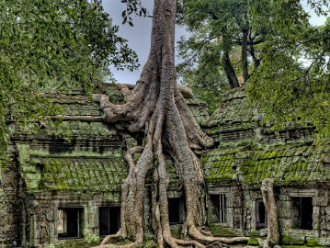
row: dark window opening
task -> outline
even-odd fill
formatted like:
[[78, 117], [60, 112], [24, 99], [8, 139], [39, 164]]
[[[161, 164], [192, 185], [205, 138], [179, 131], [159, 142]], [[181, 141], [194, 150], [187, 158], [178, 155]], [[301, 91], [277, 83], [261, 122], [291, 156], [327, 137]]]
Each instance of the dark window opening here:
[[293, 199], [294, 205], [293, 203], [295, 216], [294, 220], [294, 224], [297, 228], [311, 230], [313, 229], [312, 224], [313, 220], [312, 219], [313, 212], [312, 197], [294, 197]]
[[52, 154], [56, 154], [63, 153], [72, 152], [74, 145], [75, 141], [74, 140], [70, 143], [69, 144], [66, 140], [62, 140], [60, 139], [55, 142], [57, 143], [51, 143], [49, 146], [49, 153]]
[[168, 199], [169, 217], [169, 224], [182, 224], [183, 222], [183, 207], [182, 200], [179, 198], [171, 198], [169, 199]]
[[100, 207], [99, 210], [99, 226], [100, 236], [108, 235], [117, 233], [120, 227], [120, 207]]
[[227, 217], [226, 200], [226, 196], [225, 194], [222, 194], [218, 195], [210, 195], [209, 207], [210, 211], [210, 216], [209, 216], [211, 224], [212, 223], [226, 223], [227, 221]]
[[256, 225], [257, 229], [261, 229], [267, 227], [267, 214], [264, 203], [262, 199], [258, 199], [257, 201], [256, 199]]
[[57, 225], [58, 237], [61, 238], [77, 238], [81, 236], [82, 217], [82, 213], [83, 209], [73, 208], [68, 208], [64, 209], [58, 209], [58, 221]]

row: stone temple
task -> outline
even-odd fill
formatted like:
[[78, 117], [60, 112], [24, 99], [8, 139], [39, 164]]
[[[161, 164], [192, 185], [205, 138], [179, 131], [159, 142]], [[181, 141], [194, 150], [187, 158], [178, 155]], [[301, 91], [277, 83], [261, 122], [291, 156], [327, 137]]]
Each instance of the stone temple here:
[[[195, 99], [186, 99], [193, 114], [208, 135], [214, 138], [215, 144], [213, 148], [196, 152], [200, 158], [204, 167], [207, 185], [208, 221], [207, 227], [214, 235], [227, 237], [242, 236], [250, 236], [249, 246], [257, 245], [256, 238], [267, 236], [267, 216], [260, 189], [262, 179], [273, 178], [281, 238], [281, 247], [330, 247], [330, 207], [329, 200], [330, 168], [330, 144], [326, 142], [315, 146], [313, 135], [314, 128], [291, 125], [277, 135], [272, 132], [270, 123], [262, 124], [263, 115], [258, 106], [249, 106], [243, 87], [226, 93], [219, 108], [211, 117], [207, 117], [207, 107], [205, 103]], [[14, 240], [18, 247], [73, 247], [90, 247], [94, 245], [107, 234], [115, 233], [119, 227], [120, 199], [120, 182], [127, 176], [127, 165], [123, 156], [128, 149], [136, 145], [144, 145], [144, 136], [127, 132], [126, 123], [110, 124], [101, 122], [65, 121], [57, 125], [48, 125], [42, 128], [20, 128], [9, 120], [8, 124], [13, 130], [7, 153], [12, 160], [1, 162], [0, 192], [0, 248], [12, 247]], [[98, 103], [93, 103], [88, 96], [77, 90], [68, 95], [47, 95], [57, 106], [62, 108], [67, 116], [99, 116], [103, 115]], [[183, 197], [172, 161], [167, 158], [167, 170], [171, 179], [169, 189], [169, 217], [173, 235], [178, 236], [185, 217]], [[145, 240], [152, 239], [150, 199], [149, 190], [153, 183], [151, 179], [147, 183], [145, 199], [144, 216]], [[113, 86], [104, 84], [98, 92], [108, 94], [112, 102], [121, 103], [123, 99], [120, 91]], [[156, 247], [154, 243], [148, 242], [143, 247]], [[69, 134], [69, 142], [65, 137]]]

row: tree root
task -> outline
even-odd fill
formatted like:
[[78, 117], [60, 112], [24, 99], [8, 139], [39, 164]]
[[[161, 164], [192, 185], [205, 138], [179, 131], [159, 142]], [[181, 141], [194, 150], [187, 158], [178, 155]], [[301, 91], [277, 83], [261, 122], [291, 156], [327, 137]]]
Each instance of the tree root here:
[[100, 246], [104, 245], [112, 239], [122, 239], [126, 238], [122, 236], [121, 231], [120, 229], [116, 234], [106, 236], [101, 243]]
[[206, 248], [206, 246], [196, 241], [192, 240], [188, 240], [174, 239], [175, 242], [179, 245], [190, 246], [195, 245], [195, 247], [202, 248]]
[[102, 245], [102, 244], [98, 246], [92, 248], [132, 248], [140, 244], [137, 242], [133, 242], [135, 243], [123, 244], [119, 245], [113, 244], [108, 244]]
[[213, 243], [212, 243], [206, 246], [207, 247], [214, 247], [212, 246], [216, 245], [221, 248], [223, 247], [227, 247], [227, 245], [224, 245], [220, 242], [215, 242]]
[[193, 238], [201, 242], [206, 243], [210, 243], [219, 242], [227, 244], [242, 243], [248, 242], [249, 238], [250, 237], [236, 237], [232, 238], [216, 237], [212, 237], [203, 235], [195, 226], [191, 226], [189, 229], [189, 235]]
[[279, 243], [280, 236], [279, 232], [277, 216], [277, 210], [276, 203], [274, 195], [273, 188], [274, 181], [271, 179], [267, 178], [262, 181], [262, 185], [261, 190], [263, 198], [263, 202], [264, 202], [267, 213], [268, 219], [268, 230], [267, 239], [263, 241], [263, 243], [261, 247], [265, 248], [269, 248]]
[[98, 122], [103, 121], [106, 119], [106, 115], [98, 116], [77, 116], [59, 115], [55, 115], [57, 116], [52, 116], [40, 117], [39, 121], [40, 125], [39, 126], [40, 128], [45, 127], [48, 125], [48, 119], [52, 120], [69, 121], [74, 121], [93, 122]]
[[258, 244], [258, 246], [262, 248], [267, 247], [268, 247], [268, 242], [267, 241], [260, 238], [257, 238]]
[[[202, 234], [206, 236], [213, 236], [212, 232], [209, 231], [201, 228], [202, 229], [199, 229]], [[205, 228], [204, 226], [203, 228]]]
[[[174, 62], [174, 36], [176, 0], [154, 0], [153, 29], [151, 47], [147, 63], [144, 67], [140, 78], [135, 87], [128, 85], [119, 85], [127, 103], [120, 105], [111, 104], [108, 96], [100, 94], [93, 95], [93, 100], [99, 102], [105, 116], [103, 121], [112, 123], [126, 120], [129, 124], [128, 131], [133, 132], [144, 132], [147, 138], [145, 148], [137, 147], [129, 149], [125, 157], [129, 167], [128, 177], [122, 182], [121, 201], [121, 214], [120, 218], [121, 230], [115, 235], [107, 236], [98, 248], [131, 248], [143, 242], [143, 205], [146, 177], [149, 170], [154, 169], [154, 188], [152, 195], [153, 228], [157, 236], [158, 247], [163, 248], [165, 243], [172, 248], [176, 248], [193, 246], [201, 248], [206, 248], [205, 244], [217, 242], [231, 244], [241, 242], [247, 242], [249, 238], [245, 237], [228, 238], [214, 237], [204, 230], [200, 231], [195, 227], [204, 226], [206, 222], [205, 199], [206, 192], [204, 171], [199, 160], [191, 148], [209, 147], [213, 145], [213, 139], [207, 136], [201, 129], [186, 103], [184, 97], [193, 97], [191, 91], [186, 88], [178, 87], [176, 83], [176, 74]], [[164, 153], [169, 154], [173, 160], [178, 178], [182, 183], [182, 190], [184, 194], [186, 210], [186, 221], [183, 226], [182, 239], [176, 239], [172, 237], [169, 224], [168, 202], [167, 191], [170, 180], [166, 170]], [[115, 238], [129, 238], [133, 243], [123, 245], [105, 244]], [[142, 152], [141, 157], [135, 165], [133, 158], [134, 152]], [[184, 240], [188, 233], [193, 240]]]

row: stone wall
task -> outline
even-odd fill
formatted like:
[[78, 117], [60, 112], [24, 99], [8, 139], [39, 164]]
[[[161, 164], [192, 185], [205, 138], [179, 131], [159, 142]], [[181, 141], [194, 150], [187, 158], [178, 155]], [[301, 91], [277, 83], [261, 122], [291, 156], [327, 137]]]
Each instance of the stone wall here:
[[[330, 245], [330, 205], [328, 200], [330, 177], [330, 144], [326, 142], [317, 147], [313, 142], [313, 127], [298, 127], [290, 126], [278, 134], [271, 133], [271, 123], [262, 124], [263, 115], [258, 106], [251, 106], [247, 104], [244, 88], [229, 91], [224, 97], [218, 110], [208, 119], [205, 103], [194, 99], [187, 99], [190, 109], [207, 134], [214, 138], [215, 146], [211, 149], [196, 152], [200, 156], [205, 171], [208, 194], [208, 213], [209, 217], [208, 228], [217, 236], [233, 237], [242, 235], [251, 236], [250, 245], [256, 244], [255, 237], [264, 237], [267, 233], [266, 226], [260, 227], [259, 207], [261, 181], [266, 178], [273, 178], [275, 182], [274, 190], [278, 208], [278, 213], [282, 244], [286, 245], [311, 246]], [[33, 124], [25, 130], [17, 126], [12, 121], [11, 126], [15, 131], [12, 135], [8, 153], [11, 160], [1, 163], [0, 208], [0, 248], [10, 247], [14, 240], [22, 247], [89, 247], [100, 241], [99, 207], [119, 207], [121, 181], [127, 176], [127, 166], [123, 156], [128, 148], [144, 144], [143, 134], [131, 134], [127, 132], [125, 123], [113, 124], [98, 122], [65, 121], [57, 125], [51, 123], [40, 129]], [[103, 114], [98, 105], [78, 91], [70, 95], [46, 95], [69, 116], [85, 115], [99, 116]], [[78, 209], [80, 222], [79, 237], [72, 239], [61, 239], [58, 233], [58, 209]], [[297, 227], [298, 210], [296, 201], [302, 197], [311, 198], [312, 220], [312, 227], [308, 230]], [[150, 203], [150, 190], [153, 181], [148, 179], [144, 207], [145, 239], [153, 239]], [[166, 166], [171, 181], [169, 187], [169, 198], [182, 198], [183, 194], [178, 189], [180, 184], [172, 161], [167, 157]], [[225, 202], [221, 204], [226, 216], [223, 222], [209, 221], [217, 218], [216, 207], [212, 206], [212, 199], [221, 194]], [[123, 99], [119, 91], [106, 85], [98, 92], [109, 94], [111, 102], [122, 103]], [[181, 225], [172, 225], [173, 236], [180, 236]], [[139, 154], [135, 154], [135, 159], [139, 159]], [[64, 138], [69, 134], [70, 141]]]
[[[313, 127], [301, 127], [291, 124], [284, 130], [276, 134], [271, 131], [271, 123], [262, 124], [263, 114], [258, 106], [248, 105], [244, 88], [229, 91], [222, 101], [220, 108], [214, 113], [212, 117], [202, 124], [205, 131], [217, 141], [216, 146], [212, 149], [205, 151], [202, 156], [209, 192], [220, 192], [224, 190], [228, 192], [227, 210], [229, 215], [234, 215], [227, 220], [227, 225], [244, 235], [251, 235], [251, 237], [263, 237], [267, 236], [267, 228], [257, 228], [258, 215], [257, 210], [258, 201], [262, 199], [260, 188], [262, 179], [270, 178], [274, 179], [274, 191], [277, 204], [282, 245], [313, 246], [330, 246], [328, 232], [330, 221], [327, 210], [330, 206], [328, 198], [328, 192], [330, 180], [329, 158], [330, 154], [330, 143], [325, 141], [319, 145], [314, 144], [313, 132], [315, 131]], [[299, 226], [297, 202], [301, 198], [311, 200], [311, 215], [312, 223], [310, 228], [303, 228]], [[229, 195], [229, 186], [236, 188], [239, 193], [236, 197], [236, 203]], [[256, 240], [252, 238], [251, 244], [257, 244]], [[232, 219], [237, 218], [236, 224]]]
[[[99, 122], [69, 121], [64, 121], [59, 123], [50, 122], [39, 129], [39, 123], [32, 123], [24, 129], [9, 121], [9, 124], [13, 130], [8, 151], [11, 161], [1, 163], [0, 198], [0, 248], [10, 247], [15, 240], [20, 247], [89, 247], [98, 243], [100, 238], [99, 207], [120, 207], [120, 188], [122, 180], [127, 177], [127, 165], [123, 156], [128, 149], [134, 146], [143, 144], [145, 138], [140, 134], [131, 134], [127, 132], [125, 123], [111, 124]], [[64, 113], [71, 116], [99, 116], [104, 114], [97, 103], [93, 103], [90, 98], [78, 90], [68, 95], [44, 95], [49, 99]], [[72, 239], [64, 239], [59, 237], [58, 230], [58, 209], [77, 209], [80, 215], [79, 237]], [[190, 109], [198, 122], [202, 122], [207, 116], [207, 107], [205, 103], [194, 99], [187, 99]], [[169, 197], [175, 198], [182, 197], [182, 192], [177, 192], [179, 185], [175, 169], [171, 160], [167, 158], [167, 167], [171, 180]], [[146, 239], [153, 237], [151, 230], [152, 223], [151, 216], [149, 188], [146, 192], [144, 218]], [[104, 85], [98, 93], [108, 94], [112, 103], [123, 103], [123, 97], [117, 88], [110, 85]], [[135, 159], [139, 159], [139, 154], [135, 154]], [[149, 179], [147, 187], [151, 187]]]

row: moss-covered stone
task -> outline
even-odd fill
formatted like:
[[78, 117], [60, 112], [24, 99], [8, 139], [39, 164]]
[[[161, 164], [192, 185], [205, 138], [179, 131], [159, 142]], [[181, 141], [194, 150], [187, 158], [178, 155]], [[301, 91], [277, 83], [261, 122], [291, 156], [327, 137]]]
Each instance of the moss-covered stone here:
[[[311, 246], [301, 245], [281, 245], [281, 248], [308, 248]], [[325, 248], [322, 246], [313, 246], [316, 248]]]
[[72, 190], [74, 191], [87, 189], [93, 191], [120, 191], [121, 184], [122, 180], [126, 178], [127, 174], [127, 166], [123, 158], [109, 157], [99, 156], [95, 157], [91, 156], [83, 159], [75, 159], [75, 156], [68, 155], [60, 158], [56, 157], [40, 157], [38, 162], [44, 166], [43, 172], [32, 174], [22, 174], [22, 175], [26, 182], [28, 190], [54, 190], [67, 191]]
[[281, 238], [281, 243], [285, 244], [296, 245], [304, 245], [304, 238], [300, 238], [300, 239], [286, 235], [283, 235]]
[[152, 240], [149, 240], [144, 243], [144, 247], [151, 248], [157, 248], [158, 247], [157, 243]]
[[229, 237], [234, 237], [241, 236], [241, 234], [225, 225], [221, 224], [213, 223], [214, 224], [209, 224], [209, 226], [207, 226], [207, 229], [211, 231], [214, 236]]
[[182, 225], [171, 225], [170, 227], [171, 233], [174, 238], [181, 238], [181, 235]]
[[327, 182], [330, 178], [330, 170], [325, 169], [318, 164], [320, 163], [315, 163], [312, 157], [307, 157], [303, 156], [304, 152], [309, 149], [307, 146], [300, 146], [286, 145], [279, 147], [268, 147], [261, 150], [255, 147], [249, 151], [242, 147], [238, 151], [236, 147], [228, 148], [221, 148], [204, 153], [202, 160], [205, 169], [206, 179], [209, 182], [227, 182], [235, 180], [239, 174], [240, 178], [244, 183], [253, 184], [260, 184], [262, 180], [269, 177], [274, 179], [276, 185], [302, 185], [308, 182], [319, 181]]
[[89, 244], [84, 241], [86, 240], [80, 239], [73, 239], [71, 240], [63, 240], [59, 241], [59, 242], [56, 246], [56, 248], [87, 248], [92, 247], [98, 244]]
[[258, 240], [255, 238], [250, 238], [248, 242], [248, 245], [254, 246], [258, 246]]
[[311, 247], [315, 247], [318, 243], [315, 239], [308, 239], [307, 241], [307, 245]]

